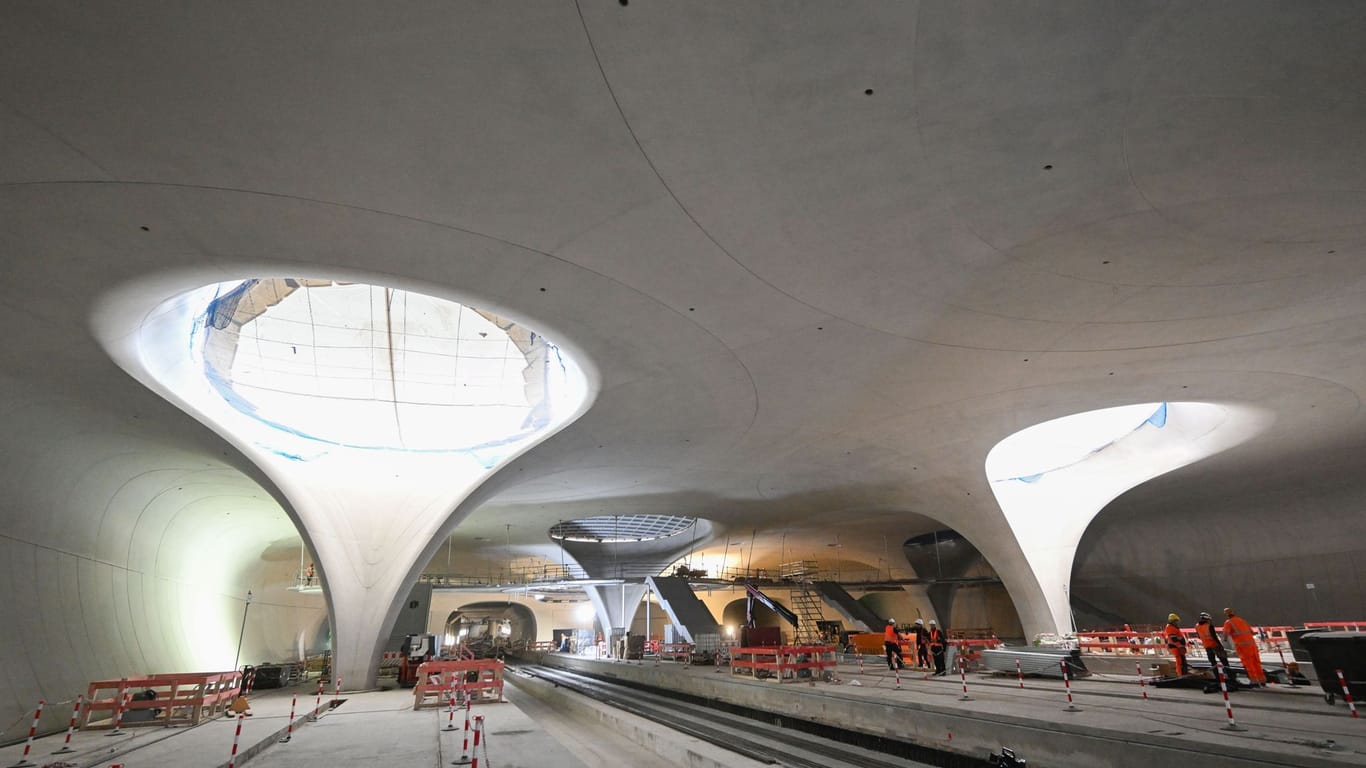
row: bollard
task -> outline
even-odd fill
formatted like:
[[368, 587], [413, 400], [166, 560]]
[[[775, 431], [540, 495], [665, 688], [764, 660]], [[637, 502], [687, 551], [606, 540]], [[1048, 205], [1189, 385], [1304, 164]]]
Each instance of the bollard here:
[[124, 693], [116, 706], [113, 729], [106, 736], [112, 736], [123, 735], [121, 728], [121, 723], [124, 712], [130, 699], [131, 693]]
[[68, 728], [66, 733], [63, 747], [52, 754], [61, 754], [70, 753], [74, 751], [70, 746], [70, 743], [83, 701], [83, 694], [79, 694], [74, 706]]
[[295, 718], [295, 711], [297, 700], [297, 691], [292, 696], [290, 713], [286, 735], [279, 740], [279, 743], [289, 743], [292, 739], [292, 729]]
[[1146, 689], [1146, 683], [1142, 671], [1140, 662], [1136, 662], [1136, 669], [1140, 686], [1142, 697], [1145, 701], [1149, 699]]
[[899, 676], [900, 667], [894, 667], [895, 685], [895, 689], [900, 690], [901, 686], [900, 675]]
[[863, 655], [860, 650], [857, 654], [857, 659], [860, 671], [860, 675], [863, 675], [865, 673]]
[[1063, 711], [1072, 712], [1080, 711], [1080, 708], [1075, 706], [1070, 688], [1070, 679], [1069, 668], [1066, 660], [1060, 661], [1065, 686], [1067, 701], [1067, 705]]
[[1020, 690], [1025, 688], [1020, 661], [1016, 659], [1015, 663], [1017, 670], [1017, 674]]
[[448, 697], [448, 725], [442, 730], [447, 731], [452, 731], [456, 730], [453, 721], [455, 708], [456, 690], [455, 681], [456, 683], [456, 675], [451, 673]]
[[956, 659], [960, 668], [960, 675], [962, 686], [962, 693], [958, 700], [963, 701], [968, 701], [972, 700], [968, 693], [966, 681], [966, 663], [960, 654]]
[[1353, 718], [1358, 718], [1358, 714], [1356, 708], [1343, 672], [1341, 669], [1336, 669], [1336, 674], [1343, 692], [1344, 697], [1347, 703]]
[[40, 700], [36, 709], [33, 722], [30, 729], [20, 761], [14, 764], [11, 768], [25, 768], [36, 765], [27, 759], [35, 739], [36, 731], [45, 704], [45, 700]]
[[452, 762], [451, 765], [468, 765], [471, 761], [469, 747], [471, 723], [470, 712], [472, 701], [468, 696], [465, 696], [465, 714], [464, 735], [462, 743], [462, 752], [460, 757]]
[[248, 673], [242, 695], [245, 696], [249, 696], [252, 692], [254, 685], [254, 681], [256, 674], [256, 669], [254, 668]]
[[230, 758], [227, 764], [227, 768], [234, 768], [243, 721], [245, 717], [245, 712], [238, 715], [236, 728], [231, 750]]
[[1228, 693], [1224, 669], [1222, 661], [1216, 661], [1217, 672], [1221, 690], [1225, 704], [1228, 723], [1222, 730], [1239, 731], [1246, 730], [1237, 725], [1235, 721]]
[[472, 768], [478, 768], [479, 761], [478, 752], [481, 741], [481, 736], [483, 732], [483, 716], [476, 716], [475, 720], [473, 758], [471, 764]]
[[323, 683], [321, 678], [318, 679], [317, 696], [314, 709], [308, 718], [312, 722], [316, 722], [318, 718], [318, 714], [321, 710], [321, 697], [323, 694]]
[[337, 675], [335, 683], [335, 687], [334, 702], [333, 707], [339, 706], [341, 683], [341, 676]]

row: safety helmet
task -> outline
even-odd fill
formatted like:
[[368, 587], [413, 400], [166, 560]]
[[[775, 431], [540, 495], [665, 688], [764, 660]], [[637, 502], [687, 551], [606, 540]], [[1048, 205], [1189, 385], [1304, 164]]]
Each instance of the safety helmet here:
[[1180, 620], [1180, 618], [1176, 613], [1171, 613], [1168, 617], [1168, 622], [1175, 622]]
[[917, 625], [919, 625], [923, 626], [924, 624], [924, 620], [922, 619], [918, 619], [913, 622]]
[[1200, 619], [1205, 620], [1212, 620], [1212, 616], [1206, 612], [1201, 612], [1199, 615]]
[[892, 625], [896, 624], [896, 620], [893, 618], [889, 618], [887, 621], [888, 624], [892, 624]]
[[936, 625], [936, 621], [933, 619], [932, 618], [929, 622], [930, 625]]

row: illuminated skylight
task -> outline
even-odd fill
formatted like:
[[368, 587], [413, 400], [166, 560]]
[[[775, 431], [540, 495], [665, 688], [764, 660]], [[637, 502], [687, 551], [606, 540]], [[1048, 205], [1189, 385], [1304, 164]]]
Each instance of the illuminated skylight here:
[[692, 527], [696, 521], [691, 517], [662, 515], [624, 515], [620, 516], [601, 516], [561, 522], [551, 528], [549, 532], [551, 538], [558, 540], [605, 543], [658, 540], [680, 534]]
[[202, 314], [192, 331], [192, 348], [209, 382], [235, 410], [276, 431], [274, 446], [305, 459], [330, 446], [411, 452], [462, 451], [475, 452], [487, 466], [551, 422], [554, 413], [574, 409], [583, 399], [583, 376], [552, 342], [516, 323], [478, 309], [418, 293], [371, 285], [275, 278], [226, 283], [204, 289]]

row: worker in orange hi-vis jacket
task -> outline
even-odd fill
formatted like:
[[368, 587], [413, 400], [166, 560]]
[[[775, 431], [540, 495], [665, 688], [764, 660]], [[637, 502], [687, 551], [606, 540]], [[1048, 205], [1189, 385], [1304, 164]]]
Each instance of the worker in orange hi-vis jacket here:
[[1175, 661], [1176, 672], [1178, 676], [1184, 676], [1189, 672], [1186, 659], [1187, 649], [1187, 641], [1179, 626], [1180, 617], [1176, 613], [1171, 613], [1168, 618], [1168, 622], [1163, 631], [1166, 647], [1173, 656]]
[[1256, 643], [1256, 637], [1250, 625], [1230, 608], [1225, 608], [1224, 613], [1227, 619], [1223, 626], [1223, 631], [1233, 644], [1250, 682], [1254, 685], [1261, 686], [1266, 684], [1267, 679], [1260, 660], [1260, 651]]

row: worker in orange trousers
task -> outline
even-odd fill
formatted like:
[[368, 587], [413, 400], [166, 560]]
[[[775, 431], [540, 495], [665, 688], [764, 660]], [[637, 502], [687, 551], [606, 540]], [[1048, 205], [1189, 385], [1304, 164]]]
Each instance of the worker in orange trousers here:
[[1167, 649], [1174, 657], [1177, 676], [1183, 676], [1189, 673], [1186, 659], [1187, 647], [1187, 641], [1179, 626], [1180, 617], [1174, 613], [1170, 613], [1168, 619], [1168, 624], [1162, 629]]
[[1225, 608], [1224, 613], [1227, 619], [1223, 626], [1224, 633], [1231, 641], [1247, 675], [1251, 684], [1261, 686], [1266, 684], [1267, 679], [1260, 660], [1260, 650], [1257, 645], [1255, 635], [1250, 625], [1230, 608]]

